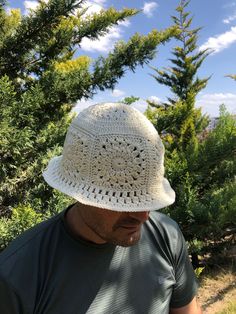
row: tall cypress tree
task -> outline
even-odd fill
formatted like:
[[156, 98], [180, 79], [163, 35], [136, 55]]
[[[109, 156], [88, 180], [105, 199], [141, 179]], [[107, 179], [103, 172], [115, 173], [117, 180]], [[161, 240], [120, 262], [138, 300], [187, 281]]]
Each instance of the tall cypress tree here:
[[178, 28], [180, 32], [176, 35], [176, 39], [180, 44], [180, 46], [176, 46], [172, 51], [174, 58], [170, 59], [173, 65], [173, 66], [165, 70], [155, 70], [159, 74], [154, 77], [158, 83], [169, 86], [175, 97], [173, 98], [169, 97], [168, 99], [170, 104], [175, 104], [176, 100], [185, 101], [187, 100], [190, 93], [191, 93], [195, 96], [205, 87], [209, 78], [199, 79], [201, 78], [196, 77], [198, 70], [209, 53], [207, 49], [199, 51], [197, 43], [198, 38], [198, 34], [201, 28], [191, 29], [193, 17], [190, 17], [190, 12], [185, 12], [186, 7], [189, 5], [190, 0], [181, 0], [180, 4], [176, 9], [178, 15], [172, 17], [174, 23]]
[[[174, 57], [170, 59], [172, 66], [162, 70], [155, 68], [151, 68], [157, 73], [153, 77], [160, 84], [168, 86], [173, 95], [167, 98], [168, 101], [154, 106], [158, 108], [159, 117], [156, 126], [160, 132], [166, 132], [174, 137], [175, 141], [175, 145], [179, 145], [185, 149], [189, 144], [196, 145], [196, 140], [195, 138], [197, 133], [201, 132], [207, 123], [207, 119], [201, 115], [201, 112], [194, 107], [197, 94], [206, 86], [209, 77], [201, 79], [197, 76], [197, 72], [205, 59], [209, 53], [207, 49], [199, 51], [197, 43], [198, 38], [198, 34], [201, 28], [192, 29], [191, 26], [193, 18], [190, 16], [190, 12], [186, 12], [186, 8], [190, 1], [185, 0], [181, 0], [179, 5], [176, 9], [177, 15], [172, 17], [175, 26], [179, 29], [179, 33], [175, 37], [179, 45], [174, 47], [172, 53]], [[149, 104], [153, 105], [150, 101]]]

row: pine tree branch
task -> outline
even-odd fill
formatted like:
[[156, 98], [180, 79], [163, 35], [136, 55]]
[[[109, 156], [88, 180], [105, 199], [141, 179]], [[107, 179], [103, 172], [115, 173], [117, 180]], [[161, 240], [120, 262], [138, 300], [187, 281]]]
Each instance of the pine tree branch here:
[[70, 52], [75, 46], [80, 44], [83, 38], [88, 38], [92, 40], [98, 39], [99, 36], [103, 36], [110, 31], [111, 26], [115, 25], [122, 21], [126, 18], [136, 14], [140, 11], [133, 9], [124, 9], [121, 11], [117, 11], [113, 8], [109, 9], [98, 14], [94, 14], [90, 16], [82, 18], [83, 12], [78, 12], [77, 17], [73, 16], [71, 18], [71, 22], [67, 17], [67, 23], [73, 23], [73, 25], [69, 31], [67, 36], [64, 35], [65, 40], [58, 40], [63, 38], [61, 33], [65, 34], [66, 30], [61, 30], [59, 26], [57, 31], [55, 31], [53, 36], [56, 38], [49, 46], [44, 49], [41, 48], [40, 52], [42, 60], [40, 67], [41, 71], [46, 69], [52, 60], [65, 51], [65, 47]]
[[106, 59], [102, 57], [98, 59], [94, 66], [93, 82], [93, 86], [102, 90], [106, 88], [113, 88], [117, 82], [118, 78], [122, 76], [127, 68], [133, 71], [138, 64], [142, 66], [150, 61], [154, 56], [158, 45], [167, 41], [176, 34], [176, 28], [171, 28], [163, 31], [159, 31], [155, 30], [150, 33], [146, 36], [142, 36], [135, 34], [127, 43], [119, 42], [115, 47], [113, 52], [109, 54]]
[[47, 33], [53, 26], [58, 24], [61, 16], [68, 16], [72, 11], [81, 6], [83, 0], [78, 1], [74, 0], [52, 0], [47, 3], [43, 2], [40, 2], [40, 7], [33, 13], [28, 16], [23, 17], [19, 26], [13, 35], [7, 37], [4, 41], [0, 50], [0, 74], [2, 75], [6, 74], [10, 77], [14, 78], [25, 62], [24, 60], [28, 53], [39, 43], [40, 39], [47, 35]]
[[91, 16], [81, 20], [78, 26], [78, 32], [75, 31], [74, 34], [73, 44], [80, 44], [81, 40], [85, 37], [91, 39], [96, 39], [100, 36], [102, 36], [109, 32], [111, 25], [116, 25], [120, 22], [125, 20], [126, 18], [137, 14], [139, 11], [135, 9], [125, 9], [118, 11], [113, 8], [109, 8], [108, 10], [100, 12], [99, 14], [94, 14]]

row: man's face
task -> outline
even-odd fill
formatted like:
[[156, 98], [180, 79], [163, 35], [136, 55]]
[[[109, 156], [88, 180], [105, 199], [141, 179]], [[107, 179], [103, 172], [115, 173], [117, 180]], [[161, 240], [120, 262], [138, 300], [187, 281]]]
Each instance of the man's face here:
[[81, 218], [86, 225], [94, 234], [97, 238], [98, 242], [106, 242], [126, 247], [131, 246], [137, 243], [140, 238], [141, 234], [141, 229], [142, 225], [149, 217], [149, 211], [139, 212], [120, 212], [97, 208], [98, 207], [92, 207], [86, 208], [85, 206], [80, 212]]

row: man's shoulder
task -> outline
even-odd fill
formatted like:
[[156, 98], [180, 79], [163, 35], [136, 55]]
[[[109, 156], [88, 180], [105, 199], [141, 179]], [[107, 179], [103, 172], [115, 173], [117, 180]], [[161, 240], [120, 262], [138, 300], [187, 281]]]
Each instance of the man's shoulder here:
[[155, 211], [150, 213], [150, 217], [146, 224], [147, 229], [150, 234], [160, 243], [169, 247], [172, 252], [174, 252], [175, 251], [179, 241], [183, 242], [184, 241], [182, 233], [179, 227], [177, 222], [172, 219], [168, 216], [158, 211]]
[[150, 213], [150, 217], [149, 222], [164, 230], [168, 230], [170, 232], [178, 233], [180, 230], [177, 222], [165, 214], [159, 211], [154, 211]]
[[14, 240], [10, 243], [8, 247], [0, 254], [0, 268], [5, 264], [13, 257], [19, 254], [22, 255], [24, 254], [24, 251], [31, 251], [32, 255], [39, 247], [39, 244], [44, 241], [44, 240], [50, 232], [52, 228], [55, 228], [60, 220], [62, 213], [61, 213], [42, 222], [27, 230], [20, 235]]

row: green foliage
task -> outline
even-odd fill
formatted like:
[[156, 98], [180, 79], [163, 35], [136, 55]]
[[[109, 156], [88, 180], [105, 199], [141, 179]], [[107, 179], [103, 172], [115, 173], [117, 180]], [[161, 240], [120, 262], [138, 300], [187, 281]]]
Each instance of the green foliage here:
[[205, 267], [199, 267], [194, 270], [197, 278], [199, 278], [202, 273], [203, 272]]
[[200, 241], [196, 239], [191, 240], [193, 241], [188, 242], [188, 251], [191, 253], [197, 253], [201, 251], [204, 245], [203, 241]]
[[236, 80], [236, 75], [227, 75], [227, 77], [229, 77], [235, 80]]
[[156, 108], [148, 104], [148, 106], [145, 112], [144, 113], [144, 114], [157, 128], [156, 122], [159, 115], [159, 110]]
[[208, 123], [208, 118], [202, 115], [200, 109], [195, 109], [195, 100], [196, 96], [206, 85], [209, 78], [199, 79], [197, 76], [197, 72], [205, 58], [209, 55], [208, 50], [198, 51], [197, 41], [200, 28], [191, 29], [192, 19], [189, 12], [184, 12], [190, 1], [182, 0], [176, 10], [178, 15], [172, 17], [175, 25], [179, 30], [176, 36], [176, 40], [181, 44], [177, 46], [172, 51], [174, 58], [170, 59], [172, 66], [163, 70], [152, 68], [158, 75], [152, 75], [158, 83], [168, 86], [175, 97], [169, 97], [167, 102], [156, 105], [149, 101], [148, 102], [149, 105], [156, 108], [158, 117], [155, 124], [159, 132], [169, 134], [171, 145], [170, 149], [187, 150], [197, 150], [197, 134], [201, 133]]
[[220, 117], [218, 122], [216, 126], [208, 135], [199, 145], [199, 149], [198, 153], [195, 157], [195, 160], [192, 160], [193, 166], [193, 170], [199, 172], [198, 180], [200, 184], [207, 188], [214, 187], [218, 187], [226, 181], [231, 181], [234, 177], [236, 173], [235, 150], [236, 152], [236, 122], [234, 118], [226, 111], [225, 106], [222, 105], [220, 111]]
[[3, 205], [13, 205], [29, 199], [31, 192], [35, 189], [39, 189], [40, 184], [45, 187], [41, 194], [44, 198], [52, 195], [52, 191], [46, 187], [41, 178], [42, 169], [46, 167], [49, 157], [61, 151], [57, 143], [62, 143], [64, 135], [71, 117], [65, 114], [67, 109], [61, 107], [61, 111], [55, 112], [54, 115], [46, 110], [42, 110], [45, 104], [44, 94], [38, 85], [32, 87], [27, 91], [22, 94], [21, 99], [19, 99], [12, 83], [5, 75], [0, 81], [0, 88], [1, 110], [2, 114], [0, 122], [0, 150], [1, 162], [0, 175], [1, 177], [0, 200]]
[[156, 46], [169, 40], [171, 36], [176, 33], [176, 27], [171, 28], [163, 31], [152, 30], [147, 36], [142, 36], [137, 33], [126, 43], [122, 41], [120, 41], [116, 44], [113, 52], [109, 53], [106, 58], [100, 57], [95, 61], [94, 66], [94, 73], [92, 79], [92, 81], [95, 87], [101, 90], [108, 88], [113, 88], [118, 81], [118, 79], [124, 75], [126, 67], [128, 66], [130, 70], [134, 71], [137, 65], [143, 65], [147, 62], [154, 57], [155, 53]]
[[125, 104], [130, 105], [135, 102], [139, 100], [139, 97], [131, 96], [127, 97], [125, 97], [121, 102]]
[[177, 32], [174, 27], [160, 31], [154, 30], [145, 36], [136, 34], [126, 42], [118, 42], [113, 50], [106, 57], [100, 57], [96, 61], [79, 54], [79, 45], [83, 38], [95, 39], [108, 33], [111, 26], [115, 25], [127, 18], [137, 14], [137, 10], [128, 8], [118, 11], [112, 8], [90, 15], [85, 15], [86, 9], [82, 8], [85, 0], [50, 0], [47, 2], [39, 0], [39, 6], [28, 15], [22, 17], [19, 10], [6, 11], [1, 4], [0, 9], [0, 108], [1, 112], [0, 123], [0, 158], [1, 162], [0, 173], [0, 205], [5, 207], [16, 206], [20, 203], [30, 204], [36, 212], [43, 211], [55, 212], [63, 205], [68, 203], [68, 199], [55, 193], [42, 179], [42, 171], [46, 166], [50, 158], [61, 153], [66, 131], [72, 118], [71, 110], [75, 103], [83, 97], [88, 98], [98, 91], [114, 87], [117, 82], [124, 74], [127, 69], [134, 71], [136, 66], [145, 64], [153, 58], [158, 45], [165, 42]]
[[[201, 114], [201, 110], [195, 108], [196, 95], [205, 87], [209, 78], [199, 79], [197, 75], [198, 70], [209, 53], [207, 50], [199, 51], [197, 44], [199, 28], [191, 29], [192, 19], [186, 9], [190, 1], [182, 0], [176, 10], [178, 15], [172, 17], [175, 25], [180, 29], [175, 39], [181, 44], [173, 49], [172, 67], [163, 70], [153, 69], [158, 74], [153, 76], [159, 84], [163, 84], [169, 87], [174, 96], [168, 98], [168, 102], [156, 104], [148, 101], [149, 107], [146, 115], [154, 124], [163, 139], [166, 149], [166, 174], [176, 192], [176, 203], [163, 210], [180, 224], [186, 238], [190, 243], [203, 242], [207, 239], [218, 239], [223, 236], [226, 228], [230, 226], [234, 227], [236, 223], [235, 201], [236, 189], [235, 181], [236, 175], [236, 161], [235, 157], [236, 147], [236, 127], [235, 120], [226, 112], [225, 107], [221, 105], [220, 117], [216, 129], [207, 132], [208, 118]], [[192, 253], [201, 249], [196, 245], [192, 245]]]
[[[52, 197], [44, 202], [41, 198], [37, 197], [40, 193], [40, 186], [39, 191], [37, 190], [35, 194], [37, 196], [30, 198], [32, 206], [25, 204], [20, 204], [12, 209], [11, 217], [0, 217], [0, 251], [7, 247], [9, 243], [26, 230], [58, 213], [73, 203], [73, 200], [65, 195], [55, 190], [53, 193]], [[41, 209], [41, 210], [36, 211], [32, 208]]]
[[223, 184], [220, 188], [216, 189], [212, 189], [207, 193], [203, 199], [203, 201], [206, 205], [211, 216], [210, 218], [211, 224], [208, 229], [213, 235], [213, 231], [217, 235], [221, 236], [224, 232], [225, 226], [233, 226], [236, 222], [236, 182], [234, 181], [232, 182], [227, 182]]
[[22, 233], [22, 232], [47, 218], [47, 215], [44, 216], [40, 213], [36, 213], [30, 206], [26, 205], [20, 205], [17, 207], [13, 208], [12, 213], [12, 217], [10, 218], [12, 219], [3, 217], [4, 218], [0, 218], [0, 235], [1, 233], [0, 242], [0, 251], [4, 249], [12, 240]]
[[174, 24], [178, 27], [179, 31], [176, 36], [177, 42], [180, 42], [180, 46], [176, 46], [172, 51], [174, 58], [170, 60], [174, 66], [160, 70], [153, 68], [153, 70], [158, 74], [153, 76], [157, 81], [159, 83], [170, 87], [170, 89], [175, 96], [174, 98], [168, 98], [169, 102], [164, 105], [168, 106], [176, 103], [176, 99], [184, 102], [188, 102], [189, 96], [195, 97], [206, 85], [209, 78], [200, 79], [196, 76], [198, 70], [209, 53], [207, 49], [198, 52], [197, 42], [199, 29], [201, 28], [191, 29], [192, 19], [189, 12], [184, 12], [190, 1], [182, 0], [176, 10], [179, 16], [172, 16]]
[[195, 152], [181, 152], [176, 149], [172, 151], [167, 150], [166, 155], [166, 173], [172, 184], [176, 192], [177, 197], [174, 205], [164, 210], [175, 219], [181, 226], [187, 239], [192, 243], [193, 239], [203, 241], [206, 239], [216, 240], [222, 237], [227, 227], [234, 227], [236, 223], [236, 183], [235, 179], [236, 173], [236, 162], [235, 158], [236, 144], [236, 123], [232, 116], [226, 112], [223, 105], [221, 108], [221, 114], [216, 128], [209, 132], [207, 136], [203, 139], [199, 140], [197, 148]]

